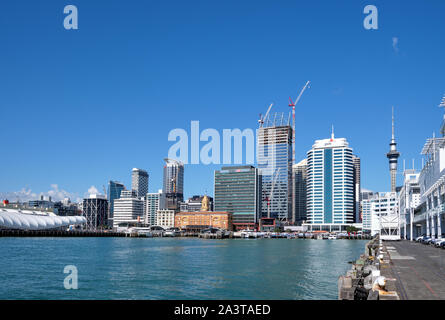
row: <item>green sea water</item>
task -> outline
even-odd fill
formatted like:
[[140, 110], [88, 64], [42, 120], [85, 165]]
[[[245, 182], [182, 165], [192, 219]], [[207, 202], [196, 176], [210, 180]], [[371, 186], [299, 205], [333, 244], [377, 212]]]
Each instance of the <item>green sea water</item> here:
[[[0, 238], [0, 299], [337, 299], [337, 279], [352, 266], [347, 262], [357, 259], [364, 251], [366, 240], [261, 239], [242, 239], [210, 240], [194, 238], [6, 238]], [[78, 289], [65, 289], [64, 280], [68, 275], [63, 272], [66, 265], [73, 265], [77, 268]]]

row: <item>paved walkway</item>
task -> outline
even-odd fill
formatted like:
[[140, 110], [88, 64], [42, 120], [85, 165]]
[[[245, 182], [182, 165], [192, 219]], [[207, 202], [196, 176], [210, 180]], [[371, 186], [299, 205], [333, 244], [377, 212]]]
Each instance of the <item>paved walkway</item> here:
[[445, 300], [445, 250], [428, 245], [403, 240], [399, 241], [383, 242], [391, 260], [389, 273], [396, 279], [395, 284], [401, 300], [434, 300], [441, 299]]

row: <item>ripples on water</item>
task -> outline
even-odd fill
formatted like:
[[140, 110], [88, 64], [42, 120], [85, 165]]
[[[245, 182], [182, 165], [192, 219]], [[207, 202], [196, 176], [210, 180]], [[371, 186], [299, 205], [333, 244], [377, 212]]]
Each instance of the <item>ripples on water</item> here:
[[[337, 299], [337, 278], [351, 267], [347, 262], [357, 258], [364, 250], [366, 240], [339, 240], [267, 239], [249, 240], [235, 239], [219, 240], [160, 238], [145, 239], [141, 238], [0, 238], [0, 299]], [[64, 275], [63, 270], [66, 265], [74, 265], [78, 268], [79, 290], [65, 290], [63, 284]]]

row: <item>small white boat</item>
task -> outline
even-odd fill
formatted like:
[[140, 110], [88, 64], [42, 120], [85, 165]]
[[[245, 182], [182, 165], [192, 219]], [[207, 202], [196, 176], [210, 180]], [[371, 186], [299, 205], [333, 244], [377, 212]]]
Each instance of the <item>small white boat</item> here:
[[335, 235], [329, 235], [328, 239], [331, 240], [336, 240], [337, 238], [337, 236]]

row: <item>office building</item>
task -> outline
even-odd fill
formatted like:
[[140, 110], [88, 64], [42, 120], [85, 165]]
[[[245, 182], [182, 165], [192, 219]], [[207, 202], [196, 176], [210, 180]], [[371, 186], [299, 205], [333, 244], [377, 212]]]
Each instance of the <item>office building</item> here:
[[335, 231], [345, 230], [347, 226], [354, 223], [354, 188], [352, 150], [345, 138], [335, 138], [333, 131], [330, 139], [316, 140], [311, 150], [307, 151], [307, 201], [308, 225], [311, 230], [318, 230]]
[[283, 114], [276, 113], [273, 115], [268, 115], [261, 123], [257, 136], [257, 156], [258, 168], [262, 177], [262, 192], [261, 217], [268, 217], [277, 219], [283, 221], [290, 221], [292, 217], [291, 198], [292, 200], [292, 186], [291, 182], [292, 174], [292, 129], [290, 125], [290, 114], [286, 119]]
[[163, 160], [167, 163], [164, 165], [163, 180], [163, 193], [165, 193], [166, 199], [166, 207], [167, 209], [179, 211], [180, 202], [183, 202], [183, 194], [184, 172], [184, 165], [179, 161], [172, 159], [167, 158]]
[[176, 211], [174, 210], [162, 209], [157, 211], [156, 218], [156, 225], [161, 227], [165, 229], [173, 228], [175, 225], [175, 215]]
[[125, 186], [121, 183], [116, 181], [112, 181], [110, 180], [108, 184], [107, 195], [107, 197], [109, 205], [109, 221], [110, 225], [113, 225], [112, 220], [113, 222], [114, 204], [114, 200], [120, 198], [121, 192], [121, 191], [125, 190]]
[[94, 231], [108, 228], [108, 202], [105, 195], [94, 194], [90, 194], [89, 198], [83, 199], [82, 210], [82, 215], [86, 218], [85, 229]]
[[136, 197], [141, 198], [145, 196], [148, 192], [149, 178], [147, 171], [140, 169], [136, 168], [132, 168], [132, 188], [136, 193]]
[[370, 190], [362, 189], [361, 192], [361, 204], [360, 204], [362, 215], [361, 220], [362, 218], [362, 227], [363, 231], [370, 232], [371, 232], [371, 201], [373, 198], [375, 194], [374, 192]]
[[307, 220], [306, 206], [307, 198], [307, 159], [303, 159], [297, 164], [293, 164], [293, 171], [295, 187], [295, 214], [294, 223], [300, 224]]
[[119, 199], [114, 199], [114, 212], [113, 227], [115, 228], [125, 226], [135, 226], [140, 224], [144, 222], [144, 207], [144, 201], [137, 197], [137, 194], [135, 190], [123, 190]]
[[249, 229], [253, 229], [257, 228], [261, 211], [261, 177], [258, 172], [258, 169], [252, 166], [233, 166], [231, 167], [224, 167], [220, 170], [216, 170], [214, 174], [214, 181], [215, 211], [228, 212], [232, 214], [233, 224], [236, 230]]

